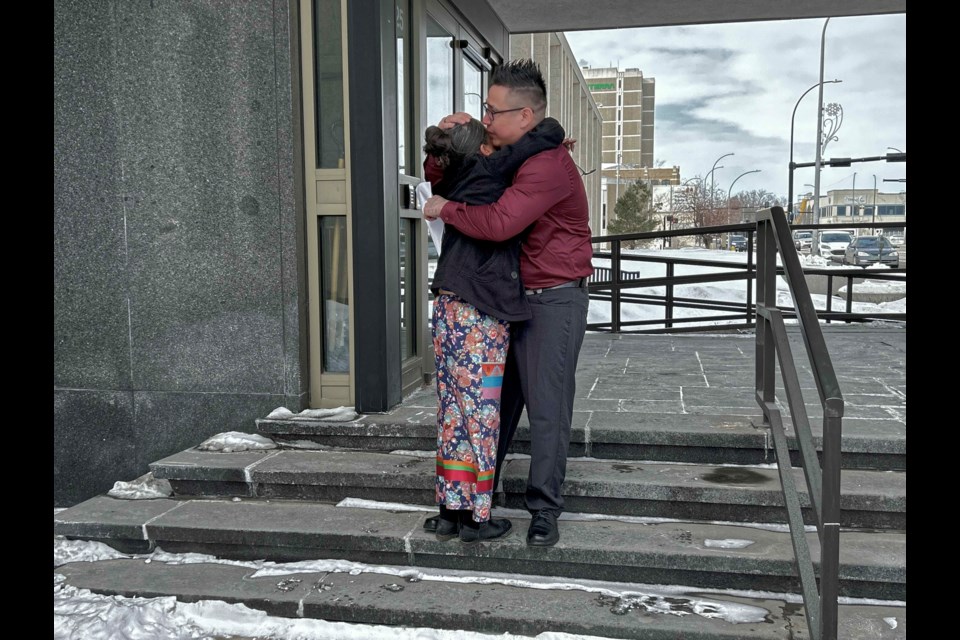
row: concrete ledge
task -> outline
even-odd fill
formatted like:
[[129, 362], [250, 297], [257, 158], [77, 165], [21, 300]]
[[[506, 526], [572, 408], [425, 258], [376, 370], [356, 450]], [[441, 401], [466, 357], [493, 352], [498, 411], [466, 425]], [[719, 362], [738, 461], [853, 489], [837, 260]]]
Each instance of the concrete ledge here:
[[[336, 502], [348, 497], [382, 501], [432, 505], [434, 501], [434, 459], [399, 454], [311, 451], [280, 451], [259, 458], [255, 465], [247, 465], [250, 456], [188, 450], [154, 464], [154, 473], [170, 480], [178, 496], [205, 496], [279, 498]], [[786, 522], [778, 469], [602, 460], [568, 460], [564, 494], [567, 511], [691, 519], [766, 522]], [[847, 470], [842, 475], [841, 513], [843, 526], [906, 529], [906, 473]], [[520, 459], [507, 462], [502, 483], [504, 506], [525, 509], [523, 501], [530, 461]], [[794, 469], [794, 477], [808, 523], [814, 522], [801, 469]], [[237, 477], [242, 472], [247, 474], [247, 483], [223, 482], [221, 476]]]
[[[395, 575], [368, 573], [357, 575], [322, 572], [306, 572], [276, 577], [252, 577], [253, 569], [219, 564], [195, 564], [177, 565], [137, 560], [113, 560], [88, 563], [73, 563], [56, 568], [69, 585], [102, 594], [144, 598], [174, 596], [180, 601], [217, 600], [242, 604], [275, 616], [316, 618], [330, 621], [532, 635], [550, 631], [614, 638], [660, 640], [683, 638], [691, 640], [783, 640], [808, 636], [802, 607], [778, 600], [754, 599], [718, 594], [697, 594], [695, 600], [683, 595], [662, 596], [646, 591], [633, 598], [614, 597], [584, 590], [534, 589], [492, 584], [406, 580]], [[906, 638], [906, 608], [890, 606], [840, 606], [838, 635], [847, 640], [898, 640]], [[767, 612], [762, 622], [732, 623], [716, 615], [726, 607], [754, 607]], [[473, 603], [468, 607], [451, 607], [450, 602]], [[896, 618], [897, 624], [894, 630], [883, 619]]]
[[[204, 552], [250, 560], [252, 552], [263, 553], [262, 559], [279, 561], [306, 557], [333, 557], [372, 561], [392, 561], [417, 566], [433, 566], [635, 582], [652, 582], [720, 588], [798, 590], [790, 535], [756, 528], [689, 523], [633, 524], [614, 521], [561, 521], [561, 541], [552, 548], [534, 548], [525, 545], [526, 520], [514, 518], [515, 534], [501, 541], [464, 548], [456, 541], [440, 542], [422, 530], [423, 513], [398, 513], [297, 502], [190, 500], [144, 523], [148, 538], [165, 550]], [[906, 538], [904, 534], [845, 531], [841, 548], [841, 595], [905, 600], [906, 578]], [[806, 535], [814, 559], [820, 555], [816, 533]], [[74, 519], [88, 510], [78, 506], [64, 512]], [[732, 549], [730, 540], [746, 541]], [[118, 528], [116, 539], [130, 528]], [[94, 510], [104, 511], [99, 503]]]
[[[751, 464], [768, 463], [774, 460], [773, 445], [761, 416], [751, 409], [744, 409], [744, 414], [714, 414], [693, 408], [691, 413], [651, 413], [644, 411], [575, 411], [569, 455], [615, 459], [637, 459], [711, 464]], [[430, 450], [436, 446], [435, 424], [412, 424], [384, 421], [384, 416], [368, 416], [353, 424], [294, 421], [258, 421], [259, 432], [283, 442], [299, 439], [312, 441], [321, 446], [367, 451]], [[906, 424], [879, 410], [875, 418], [844, 418], [842, 443], [843, 463], [851, 468], [904, 470], [906, 454]], [[524, 415], [510, 450], [515, 453], [529, 453], [529, 427]], [[810, 406], [808, 410], [815, 447], [822, 448], [822, 421], [817, 406]], [[795, 449], [796, 443], [790, 418], [787, 414], [784, 419], [790, 446]], [[367, 418], [378, 422], [365, 425]]]

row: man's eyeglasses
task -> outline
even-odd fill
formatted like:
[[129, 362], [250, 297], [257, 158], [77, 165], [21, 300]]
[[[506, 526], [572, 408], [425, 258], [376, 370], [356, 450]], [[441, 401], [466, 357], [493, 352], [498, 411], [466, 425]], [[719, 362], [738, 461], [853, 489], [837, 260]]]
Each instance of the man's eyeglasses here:
[[486, 115], [487, 113], [490, 117], [492, 121], [498, 114], [521, 110], [527, 107], [522, 107], [507, 109], [498, 110], [490, 106], [488, 103], [485, 102], [481, 105]]

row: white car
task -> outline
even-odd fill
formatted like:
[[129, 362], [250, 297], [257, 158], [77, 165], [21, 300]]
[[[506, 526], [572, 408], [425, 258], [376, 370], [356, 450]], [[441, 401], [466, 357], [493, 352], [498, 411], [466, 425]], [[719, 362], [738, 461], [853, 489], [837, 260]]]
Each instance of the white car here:
[[846, 232], [830, 231], [824, 231], [820, 233], [819, 246], [819, 255], [825, 259], [842, 263], [846, 248], [852, 240], [851, 235]]
[[893, 246], [898, 247], [904, 245], [904, 238], [902, 235], [890, 234], [887, 238]]

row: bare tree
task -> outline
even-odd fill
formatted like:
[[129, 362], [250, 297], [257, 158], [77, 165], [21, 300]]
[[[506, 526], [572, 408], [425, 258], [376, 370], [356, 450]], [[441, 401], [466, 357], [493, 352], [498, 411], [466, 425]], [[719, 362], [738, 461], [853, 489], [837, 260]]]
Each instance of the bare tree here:
[[[679, 191], [674, 198], [674, 209], [683, 226], [701, 228], [727, 224], [727, 211], [725, 205], [726, 193], [722, 193], [722, 189], [714, 189], [711, 197], [710, 190], [703, 185], [703, 181], [697, 176], [697, 188], [686, 189]], [[712, 233], [702, 233], [697, 236], [703, 246], [709, 248], [715, 239]], [[675, 228], [682, 225], [675, 224]]]
[[757, 189], [739, 192], [731, 198], [728, 207], [730, 214], [729, 223], [737, 223], [743, 221], [754, 221], [756, 211], [774, 206], [787, 207], [787, 198], [773, 194], [763, 189]]

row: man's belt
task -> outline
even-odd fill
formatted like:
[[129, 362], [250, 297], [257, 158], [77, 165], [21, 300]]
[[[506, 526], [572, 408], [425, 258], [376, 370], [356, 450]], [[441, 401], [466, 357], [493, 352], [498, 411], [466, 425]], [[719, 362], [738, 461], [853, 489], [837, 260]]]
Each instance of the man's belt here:
[[584, 277], [561, 283], [553, 286], [533, 289], [525, 289], [525, 295], [532, 295], [539, 294], [545, 291], [564, 288], [586, 288], [587, 286], [588, 277]]

